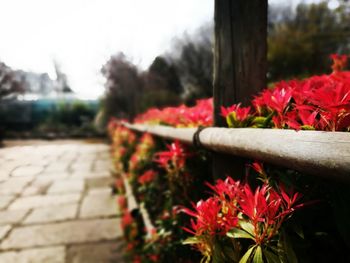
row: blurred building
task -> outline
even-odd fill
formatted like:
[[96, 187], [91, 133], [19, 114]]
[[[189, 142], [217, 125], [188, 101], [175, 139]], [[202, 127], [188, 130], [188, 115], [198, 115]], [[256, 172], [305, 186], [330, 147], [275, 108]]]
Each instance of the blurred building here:
[[[21, 87], [20, 92], [13, 92], [0, 98], [0, 128], [7, 129], [30, 129], [44, 121], [60, 107], [63, 105], [71, 105], [82, 100], [69, 88], [66, 75], [61, 72], [57, 66], [56, 71], [57, 78], [52, 80], [47, 73], [38, 73], [28, 72], [21, 70], [12, 70], [13, 81]], [[84, 101], [85, 104], [97, 109], [98, 102], [96, 101]]]

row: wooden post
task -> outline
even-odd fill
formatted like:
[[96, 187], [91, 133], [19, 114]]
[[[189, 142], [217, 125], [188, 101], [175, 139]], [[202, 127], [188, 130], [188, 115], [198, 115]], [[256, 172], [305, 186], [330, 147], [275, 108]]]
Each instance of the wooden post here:
[[[251, 100], [252, 95], [256, 94], [266, 86], [267, 58], [267, 0], [215, 0], [215, 36], [214, 59], [214, 79], [213, 83], [214, 91], [214, 126], [219, 127], [226, 127], [226, 120], [220, 115], [220, 109], [222, 105], [226, 107], [236, 103], [246, 104]], [[225, 176], [227, 174], [233, 175], [233, 173], [243, 175], [244, 171], [243, 159], [222, 154], [216, 153], [213, 159], [214, 178]]]

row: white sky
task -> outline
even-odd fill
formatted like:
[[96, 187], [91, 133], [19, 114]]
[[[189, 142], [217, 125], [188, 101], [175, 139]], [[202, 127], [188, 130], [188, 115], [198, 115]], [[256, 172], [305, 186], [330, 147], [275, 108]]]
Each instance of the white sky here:
[[144, 68], [148, 66], [156, 56], [162, 53], [169, 48], [172, 37], [180, 35], [185, 31], [191, 32], [204, 23], [213, 19], [213, 0], [0, 0], [0, 21], [1, 29], [0, 52], [0, 60], [15, 69], [20, 69], [37, 72], [48, 72], [51, 77], [55, 77], [52, 60], [56, 59], [61, 65], [63, 71], [67, 74], [71, 87], [78, 93], [86, 97], [95, 97], [103, 92], [103, 79], [99, 72], [101, 67], [113, 53], [124, 51], [134, 62]]
[[[111, 55], [122, 50], [127, 56], [132, 58], [133, 62], [145, 68], [153, 61], [154, 57], [162, 53], [170, 47], [171, 39], [182, 34], [185, 30], [190, 33], [203, 24], [213, 19], [214, 9], [214, 0], [0, 0], [0, 23], [1, 27], [0, 52], [0, 60], [15, 69], [38, 72], [48, 72], [52, 78], [55, 77], [52, 60], [56, 59], [61, 65], [62, 70], [67, 74], [69, 82], [74, 91], [85, 97], [93, 98], [103, 93], [103, 84], [104, 80], [99, 72], [101, 67]], [[294, 5], [302, 0], [270, 0], [269, 3], [290, 3]], [[304, 2], [317, 1], [315, 0], [304, 0]]]

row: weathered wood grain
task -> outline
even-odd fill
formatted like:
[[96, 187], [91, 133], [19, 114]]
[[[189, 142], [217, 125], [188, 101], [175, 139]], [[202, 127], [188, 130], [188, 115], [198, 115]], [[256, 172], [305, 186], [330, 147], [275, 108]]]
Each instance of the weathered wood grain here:
[[[267, 0], [215, 0], [215, 14], [214, 14], [215, 26], [214, 61], [213, 95], [214, 99], [214, 126], [219, 127], [227, 127], [225, 119], [221, 116], [220, 112], [221, 106], [226, 107], [236, 103], [241, 103], [246, 104], [251, 100], [252, 96], [266, 87], [267, 57]], [[245, 174], [245, 169], [244, 160], [236, 156], [228, 155], [224, 153], [217, 153], [213, 155], [213, 174], [214, 178], [222, 178], [230, 171], [234, 171], [235, 174]]]
[[[200, 143], [206, 148], [219, 153], [223, 153], [262, 161], [297, 170], [309, 174], [350, 181], [350, 133], [342, 132], [302, 131], [271, 129], [265, 129], [243, 128], [239, 129], [210, 127], [203, 130], [199, 135]], [[146, 131], [152, 134], [169, 139], [177, 139], [186, 143], [191, 143], [196, 129], [194, 128], [176, 128], [159, 126], [141, 125], [135, 125], [127, 124], [129, 128], [142, 132]]]
[[235, 103], [241, 103], [245, 104], [251, 101], [252, 95], [256, 94], [266, 87], [267, 59], [267, 0], [215, 0], [215, 13], [214, 17], [215, 23], [214, 66], [214, 79], [213, 83], [214, 93], [214, 126], [221, 127], [227, 126], [224, 119], [220, 115], [220, 106], [230, 106]]
[[126, 127], [136, 131], [143, 132], [147, 132], [157, 136], [159, 136], [166, 139], [175, 140], [179, 140], [183, 142], [188, 144], [192, 144], [193, 138], [194, 133], [196, 132], [197, 128], [175, 128], [168, 126], [156, 125], [158, 126], [152, 125], [148, 125], [134, 124], [124, 123], [123, 125]]

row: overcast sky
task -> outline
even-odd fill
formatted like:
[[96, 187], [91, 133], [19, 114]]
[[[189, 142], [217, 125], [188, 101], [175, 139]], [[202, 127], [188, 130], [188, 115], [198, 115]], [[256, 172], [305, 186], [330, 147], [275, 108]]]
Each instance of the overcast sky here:
[[173, 36], [180, 35], [185, 31], [192, 32], [202, 24], [213, 19], [213, 0], [88, 0], [0, 0], [1, 13], [0, 18], [1, 31], [0, 52], [0, 59], [12, 68], [38, 72], [48, 72], [50, 76], [55, 77], [52, 60], [56, 59], [61, 65], [62, 69], [67, 75], [72, 88], [84, 96], [91, 97], [101, 94], [103, 90], [103, 80], [99, 72], [102, 65], [114, 52], [123, 51], [142, 67], [148, 66], [155, 56], [167, 49]]
[[[101, 67], [114, 52], [123, 51], [137, 64], [145, 68], [151, 63], [155, 56], [161, 54], [170, 47], [171, 39], [175, 36], [180, 36], [186, 31], [190, 33], [203, 24], [213, 20], [214, 6], [214, 0], [0, 0], [1, 13], [0, 18], [1, 31], [0, 44], [0, 60], [15, 69], [20, 69], [37, 72], [48, 72], [54, 79], [53, 59], [57, 60], [68, 77], [69, 82], [74, 91], [86, 97], [95, 97], [103, 92], [103, 79], [99, 72]], [[299, 0], [270, 0], [270, 2], [290, 2], [296, 4]]]

